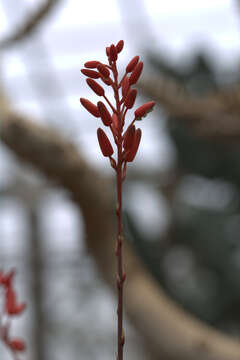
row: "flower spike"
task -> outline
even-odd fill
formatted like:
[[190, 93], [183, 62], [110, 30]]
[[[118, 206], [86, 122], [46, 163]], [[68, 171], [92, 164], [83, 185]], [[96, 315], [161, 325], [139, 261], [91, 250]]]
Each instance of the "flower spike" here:
[[[86, 82], [96, 95], [103, 97], [103, 101], [98, 101], [97, 106], [92, 103], [87, 99], [81, 98], [80, 101], [87, 111], [97, 118], [100, 117], [104, 126], [108, 127], [112, 134], [112, 141], [107, 135], [102, 128], [98, 128], [97, 133], [98, 142], [103, 156], [109, 158], [110, 164], [116, 173], [117, 191], [117, 205], [116, 212], [118, 225], [117, 242], [115, 252], [117, 259], [117, 275], [118, 307], [117, 314], [118, 318], [117, 353], [117, 360], [123, 360], [123, 349], [125, 341], [123, 326], [123, 286], [127, 275], [123, 272], [122, 245], [124, 240], [123, 235], [122, 210], [122, 186], [126, 176], [127, 168], [135, 158], [140, 144], [142, 132], [140, 128], [135, 128], [135, 121], [140, 119], [153, 109], [155, 103], [151, 101], [139, 107], [135, 110], [133, 119], [125, 129], [126, 116], [128, 111], [134, 107], [137, 94], [137, 90], [130, 87], [137, 83], [143, 69], [143, 62], [139, 61], [139, 56], [133, 57], [129, 62], [121, 79], [118, 78], [119, 75], [117, 65], [118, 57], [124, 46], [124, 41], [120, 40], [117, 44], [106, 47], [106, 52], [108, 64], [104, 64], [99, 61], [89, 61], [85, 63], [85, 69], [81, 70], [84, 76], [88, 76]], [[113, 95], [114, 103], [108, 98], [102, 86], [93, 79], [99, 79], [113, 91]], [[114, 153], [113, 144], [117, 148]]]

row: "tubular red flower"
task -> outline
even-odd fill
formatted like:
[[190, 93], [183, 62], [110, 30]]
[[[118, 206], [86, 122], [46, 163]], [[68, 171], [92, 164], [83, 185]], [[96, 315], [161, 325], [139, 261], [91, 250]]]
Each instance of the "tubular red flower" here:
[[153, 101], [149, 102], [148, 102], [144, 104], [135, 110], [135, 119], [137, 120], [141, 120], [141, 118], [146, 116], [148, 113], [152, 111], [155, 104], [155, 102]]
[[87, 62], [83, 65], [87, 68], [96, 68], [99, 63], [99, 61], [89, 61]]
[[113, 149], [111, 144], [107, 136], [104, 131], [100, 128], [98, 128], [97, 133], [97, 134], [99, 145], [103, 155], [106, 157], [108, 157], [112, 155], [113, 153]]
[[99, 96], [103, 96], [105, 92], [101, 85], [100, 85], [94, 80], [90, 78], [89, 79], [88, 77], [86, 81], [90, 88]]
[[104, 78], [101, 74], [101, 79], [107, 86], [108, 84], [108, 86], [113, 84], [113, 83], [110, 77], [108, 78]]
[[83, 98], [80, 98], [80, 101], [83, 107], [94, 116], [98, 118], [99, 116], [100, 118], [100, 114], [96, 105], [95, 105], [87, 99]]
[[131, 61], [129, 63], [126, 68], [126, 71], [127, 73], [132, 72], [134, 68], [137, 64], [139, 60], [139, 56], [134, 56], [136, 57], [133, 57]]
[[26, 304], [25, 303], [19, 304], [17, 303], [16, 294], [14, 290], [10, 287], [9, 287], [6, 292], [5, 301], [5, 312], [9, 315], [17, 315], [21, 314], [24, 310], [26, 306]]
[[10, 287], [9, 287], [6, 292], [5, 301], [5, 312], [9, 314], [10, 314], [14, 311], [16, 304], [16, 294], [14, 290]]
[[100, 78], [100, 74], [96, 71], [88, 69], [81, 69], [81, 72], [86, 76], [91, 78], [96, 79]]
[[143, 66], [143, 62], [139, 62], [135, 67], [129, 78], [129, 81], [130, 85], [135, 84], [138, 80], [142, 72]]
[[110, 47], [106, 47], [106, 55], [109, 56], [110, 54]]
[[24, 303], [20, 303], [22, 304], [16, 304], [14, 310], [13, 308], [11, 314], [9, 311], [9, 314], [14, 315], [18, 315], [22, 313], [25, 309], [26, 308], [26, 304]]
[[124, 45], [124, 41], [122, 40], [121, 40], [117, 43], [116, 47], [117, 53], [120, 53], [122, 50]]
[[104, 65], [100, 63], [101, 64], [98, 64], [97, 68], [99, 72], [104, 78], [108, 78], [110, 76], [110, 72], [108, 68]]
[[134, 159], [138, 150], [141, 138], [141, 129], [137, 129], [135, 132], [134, 136], [134, 140], [132, 146], [130, 150], [126, 155], [126, 161], [128, 162], [132, 162]]
[[132, 146], [134, 140], [135, 130], [135, 125], [130, 125], [132, 126], [129, 126], [124, 135], [124, 137], [123, 146], [125, 150], [129, 150]]
[[104, 125], [109, 126], [110, 126], [112, 122], [112, 118], [108, 110], [103, 102], [99, 101], [97, 104], [98, 109], [102, 120], [104, 124]]
[[11, 286], [13, 278], [15, 274], [15, 270], [11, 270], [10, 272], [5, 274], [3, 272], [1, 275], [1, 284], [6, 287], [4, 288], [9, 288]]
[[125, 105], [127, 109], [131, 109], [133, 106], [134, 105], [137, 94], [137, 90], [135, 89], [131, 89], [128, 93], [124, 102]]
[[116, 47], [112, 44], [110, 47], [109, 52], [109, 57], [110, 61], [116, 61], [118, 56], [117, 53]]
[[125, 76], [124, 80], [123, 78], [121, 89], [122, 87], [122, 95], [124, 98], [127, 94], [130, 87], [129, 80], [128, 76]]
[[24, 351], [26, 348], [26, 346], [23, 340], [16, 338], [12, 340], [11, 339], [8, 343], [8, 346], [14, 351]]

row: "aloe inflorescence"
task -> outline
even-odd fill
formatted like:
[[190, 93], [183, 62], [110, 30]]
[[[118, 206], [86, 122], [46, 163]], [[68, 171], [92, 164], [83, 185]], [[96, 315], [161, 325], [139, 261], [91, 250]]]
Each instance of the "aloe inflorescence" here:
[[[152, 111], [155, 104], [154, 101], [147, 102], [135, 110], [134, 115], [128, 126], [125, 126], [126, 113], [133, 108], [137, 94], [137, 89], [133, 88], [139, 79], [143, 69], [143, 62], [139, 60], [139, 56], [133, 57], [126, 67], [124, 75], [119, 79], [117, 64], [118, 57], [123, 48], [124, 44], [122, 39], [116, 44], [106, 48], [107, 64], [95, 60], [86, 62], [83, 69], [81, 71], [83, 75], [87, 76], [86, 82], [93, 92], [104, 100], [98, 101], [97, 105], [84, 98], [79, 99], [84, 108], [96, 118], [101, 118], [103, 125], [109, 128], [112, 135], [111, 141], [102, 128], [98, 127], [97, 136], [102, 155], [110, 159], [110, 164], [116, 173], [117, 193], [117, 202], [116, 213], [118, 222], [116, 254], [117, 262], [117, 278], [118, 300], [118, 307], [117, 311], [118, 317], [118, 341], [117, 360], [123, 360], [123, 347], [125, 342], [125, 338], [123, 328], [123, 285], [126, 278], [126, 274], [123, 270], [122, 245], [123, 241], [122, 206], [122, 188], [123, 182], [126, 176], [127, 164], [133, 161], [137, 153], [141, 139], [142, 132], [140, 128], [136, 128], [135, 122], [146, 116], [148, 112]], [[113, 104], [106, 96], [103, 84], [112, 89], [114, 94], [115, 103]], [[102, 80], [102, 85], [95, 80]]]

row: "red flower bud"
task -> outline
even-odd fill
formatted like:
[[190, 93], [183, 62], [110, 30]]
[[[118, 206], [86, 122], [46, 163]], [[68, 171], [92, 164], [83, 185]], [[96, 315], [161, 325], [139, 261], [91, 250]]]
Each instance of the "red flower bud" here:
[[135, 110], [135, 119], [137, 120], [141, 120], [141, 118], [146, 116], [147, 114], [148, 113], [152, 111], [155, 104], [155, 102], [153, 101], [149, 102], [148, 102], [144, 104]]
[[106, 55], [109, 56], [110, 54], [110, 47], [106, 47]]
[[9, 347], [14, 351], [24, 351], [26, 348], [26, 346], [23, 340], [19, 339], [15, 338], [17, 339], [10, 340], [8, 343]]
[[135, 67], [129, 78], [129, 81], [130, 85], [135, 84], [138, 80], [142, 72], [143, 66], [143, 62], [139, 62]]
[[136, 98], [137, 92], [137, 90], [135, 89], [131, 89], [128, 93], [126, 98], [124, 102], [125, 105], [127, 109], [131, 109], [133, 106]]
[[112, 122], [112, 118], [108, 110], [103, 102], [99, 101], [97, 104], [98, 109], [102, 120], [104, 124], [104, 125], [109, 126]]
[[11, 286], [13, 278], [15, 274], [15, 270], [11, 270], [10, 272], [5, 274], [3, 273], [1, 273], [1, 284], [6, 287], [4, 288], [9, 288]]
[[122, 50], [124, 45], [124, 41], [122, 40], [121, 40], [117, 43], [116, 47], [117, 53], [120, 53]]
[[139, 56], [134, 56], [136, 57], [133, 57], [131, 61], [129, 63], [126, 68], [126, 71], [127, 73], [132, 72], [132, 71], [138, 62], [139, 60]]
[[110, 72], [108, 68], [104, 65], [100, 63], [101, 64], [98, 64], [97, 68], [100, 73], [104, 78], [108, 78], [110, 74]]
[[6, 299], [5, 306], [5, 312], [9, 314], [13, 312], [16, 304], [16, 294], [14, 290], [10, 287], [9, 287], [6, 292], [6, 294], [5, 301]]
[[105, 84], [109, 86], [110, 84], [111, 86], [113, 82], [112, 82], [111, 78], [104, 78], [101, 74], [101, 79]]
[[86, 69], [81, 69], [81, 72], [86, 76], [92, 78], [97, 79], [101, 76], [100, 75], [97, 71]]
[[124, 135], [124, 137], [123, 146], [125, 150], [129, 150], [132, 146], [134, 140], [135, 130], [135, 125], [130, 125], [132, 126], [129, 126]]
[[137, 129], [135, 132], [134, 136], [134, 140], [132, 146], [130, 150], [126, 155], [126, 161], [128, 162], [132, 162], [134, 159], [138, 150], [139, 144], [140, 144], [141, 136], [141, 129]]
[[116, 47], [112, 44], [110, 47], [109, 54], [110, 61], [116, 61], [118, 56], [117, 53]]
[[98, 118], [99, 116], [100, 118], [100, 114], [96, 105], [95, 105], [91, 102], [88, 100], [84, 98], [80, 98], [80, 101], [81, 103], [87, 111], [88, 111], [94, 116]]
[[9, 312], [10, 315], [18, 315], [22, 313], [25, 309], [26, 308], [26, 304], [24, 303], [16, 305], [15, 306], [15, 307], [11, 313]]
[[116, 136], [118, 132], [118, 117], [114, 112], [112, 115], [112, 128], [115, 134]]
[[113, 149], [111, 144], [107, 136], [104, 131], [100, 128], [98, 128], [97, 133], [97, 134], [99, 145], [103, 155], [106, 157], [108, 157], [112, 155], [113, 153]]
[[122, 95], [124, 98], [127, 94], [130, 87], [129, 80], [128, 76], [127, 76], [123, 79], [122, 84]]
[[15, 291], [10, 287], [9, 287], [6, 292], [6, 296], [5, 301], [6, 299], [5, 308], [5, 312], [9, 315], [18, 315], [25, 309], [26, 305], [25, 303], [19, 304], [17, 304], [16, 295]]
[[83, 65], [87, 68], [96, 68], [99, 63], [99, 61], [89, 61], [87, 62]]
[[89, 86], [97, 95], [102, 96], [103, 96], [105, 92], [104, 91], [104, 90], [101, 85], [100, 85], [94, 80], [90, 78], [89, 77], [86, 81]]

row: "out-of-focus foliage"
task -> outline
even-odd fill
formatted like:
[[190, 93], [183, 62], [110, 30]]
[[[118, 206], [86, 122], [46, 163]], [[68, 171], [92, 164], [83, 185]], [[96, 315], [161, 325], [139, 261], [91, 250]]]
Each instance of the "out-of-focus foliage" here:
[[[167, 122], [168, 133], [176, 149], [177, 159], [174, 170], [179, 176], [178, 180], [171, 190], [170, 217], [168, 233], [160, 236], [156, 241], [152, 241], [140, 232], [136, 223], [128, 213], [127, 218], [127, 224], [133, 240], [139, 253], [154, 275], [174, 299], [181, 303], [183, 307], [207, 322], [230, 333], [240, 334], [240, 282], [239, 278], [240, 262], [240, 243], [239, 239], [240, 221], [239, 211], [240, 187], [240, 147], [201, 138], [188, 127], [185, 119], [168, 117]], [[148, 56], [153, 67], [162, 74], [166, 75], [182, 85], [194, 94], [200, 97], [223, 86], [213, 69], [213, 66], [204, 52], [199, 52], [195, 57], [191, 66], [184, 66], [185, 60], [177, 66], [169, 65], [169, 61], [156, 53]], [[238, 81], [237, 73], [234, 81]], [[160, 189], [159, 195], [165, 191]], [[228, 76], [232, 78], [232, 73]]]

